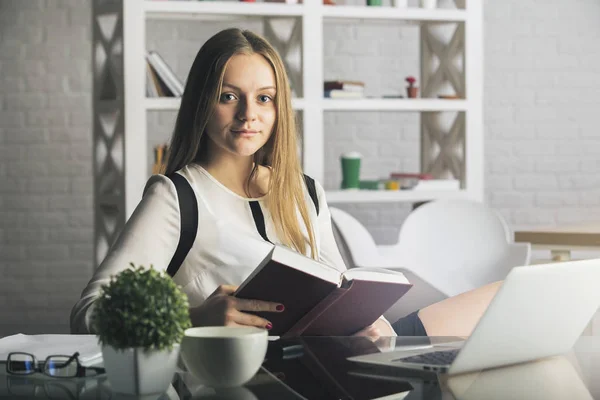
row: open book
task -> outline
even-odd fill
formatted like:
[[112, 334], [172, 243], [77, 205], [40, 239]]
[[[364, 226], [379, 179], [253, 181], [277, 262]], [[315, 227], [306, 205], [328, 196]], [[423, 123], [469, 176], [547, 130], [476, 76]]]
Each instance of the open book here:
[[254, 313], [270, 321], [274, 325], [269, 334], [285, 337], [304, 335], [321, 336], [343, 336], [350, 335], [373, 323], [412, 287], [402, 273], [376, 268], [356, 268], [341, 272], [334, 268], [298, 253], [286, 247], [275, 245], [262, 262], [237, 289], [234, 295], [239, 298], [263, 300], [282, 303], [286, 310], [280, 313], [272, 312], [258, 312]]

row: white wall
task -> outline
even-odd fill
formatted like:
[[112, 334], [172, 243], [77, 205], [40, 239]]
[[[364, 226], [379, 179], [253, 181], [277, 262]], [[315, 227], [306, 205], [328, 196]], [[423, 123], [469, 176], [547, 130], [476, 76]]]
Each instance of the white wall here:
[[[93, 241], [91, 146], [91, 3], [74, 0], [1, 0], [0, 13], [0, 334], [68, 331], [68, 313], [91, 274]], [[557, 0], [485, 0], [485, 123], [486, 197], [515, 227], [584, 221], [600, 218], [600, 136], [595, 119], [600, 109], [600, 23], [600, 3], [596, 0], [561, 1]], [[325, 78], [354, 78], [366, 80], [371, 95], [402, 91], [406, 74], [418, 75], [417, 29], [409, 26], [336, 24], [325, 26]], [[326, 113], [327, 142], [326, 187], [339, 185], [338, 154], [347, 149], [358, 149], [366, 155], [364, 175], [383, 176], [392, 169], [418, 169], [419, 142], [416, 113]], [[182, 78], [186, 75], [196, 51], [208, 37], [229, 24], [165, 22], [152, 22], [147, 43], [161, 52]], [[392, 242], [409, 207], [401, 205], [365, 206], [347, 207], [370, 229], [379, 243]], [[155, 112], [148, 118], [150, 145], [167, 140], [175, 113]], [[262, 32], [261, 26], [253, 22], [241, 26]]]

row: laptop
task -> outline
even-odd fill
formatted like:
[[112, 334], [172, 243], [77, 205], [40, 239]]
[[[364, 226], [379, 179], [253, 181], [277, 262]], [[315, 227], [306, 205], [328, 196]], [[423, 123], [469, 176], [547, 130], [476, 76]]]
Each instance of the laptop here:
[[365, 364], [417, 369], [438, 373], [458, 374], [525, 362], [564, 353], [571, 349], [600, 306], [600, 259], [587, 260], [516, 267], [511, 270], [473, 331], [466, 341], [442, 348], [434, 346], [418, 350], [398, 350], [352, 357], [347, 360]]

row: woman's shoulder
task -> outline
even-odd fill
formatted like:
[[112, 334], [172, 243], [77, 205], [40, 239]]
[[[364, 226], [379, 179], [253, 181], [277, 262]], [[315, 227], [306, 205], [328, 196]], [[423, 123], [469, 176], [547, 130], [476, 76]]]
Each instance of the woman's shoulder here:
[[153, 174], [147, 181], [144, 188], [143, 193], [144, 197], [151, 195], [167, 195], [175, 193], [175, 187], [173, 183], [167, 176], [160, 174]]
[[[187, 182], [197, 194], [198, 173], [188, 166], [186, 166], [181, 169], [168, 175], [160, 174], [155, 174], [150, 177], [146, 183], [144, 190], [144, 196], [160, 196], [169, 197], [173, 199], [177, 199], [178, 186], [180, 185], [180, 182]], [[184, 179], [177, 182], [177, 177], [181, 177]]]

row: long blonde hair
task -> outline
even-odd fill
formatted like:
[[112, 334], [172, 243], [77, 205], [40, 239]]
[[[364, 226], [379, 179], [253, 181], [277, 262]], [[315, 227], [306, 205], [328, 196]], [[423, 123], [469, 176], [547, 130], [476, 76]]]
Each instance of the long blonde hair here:
[[[277, 114], [273, 132], [266, 144], [254, 154], [254, 166], [246, 183], [248, 189], [251, 181], [255, 176], [259, 165], [271, 167], [271, 176], [266, 197], [266, 206], [272, 217], [278, 236], [282, 243], [304, 254], [309, 246], [312, 258], [317, 257], [315, 236], [308, 212], [307, 202], [305, 201], [302, 171], [297, 151], [298, 142], [294, 111], [291, 105], [291, 91], [284, 65], [277, 51], [262, 37], [249, 31], [233, 28], [221, 31], [209, 39], [198, 52], [190, 70], [169, 148], [165, 174], [170, 174], [191, 163], [204, 161], [206, 155], [208, 137], [205, 133], [206, 126], [219, 100], [226, 66], [232, 56], [240, 54], [260, 54], [270, 63], [275, 75], [277, 92], [275, 98]], [[297, 215], [298, 211], [308, 232], [308, 244], [305, 239]]]

